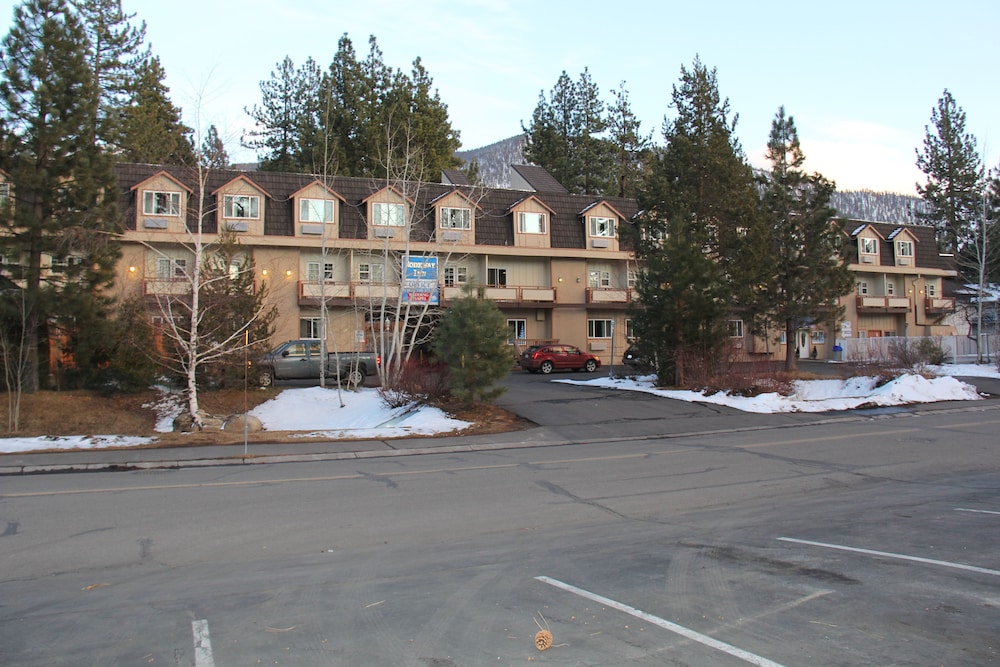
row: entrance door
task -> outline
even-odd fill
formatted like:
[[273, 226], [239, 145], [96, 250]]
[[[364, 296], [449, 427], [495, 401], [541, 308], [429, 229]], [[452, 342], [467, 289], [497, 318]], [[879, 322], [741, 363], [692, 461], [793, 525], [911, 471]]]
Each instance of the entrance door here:
[[797, 332], [797, 357], [801, 359], [809, 359], [810, 357], [811, 351], [809, 347], [809, 332], [806, 330], [801, 330]]

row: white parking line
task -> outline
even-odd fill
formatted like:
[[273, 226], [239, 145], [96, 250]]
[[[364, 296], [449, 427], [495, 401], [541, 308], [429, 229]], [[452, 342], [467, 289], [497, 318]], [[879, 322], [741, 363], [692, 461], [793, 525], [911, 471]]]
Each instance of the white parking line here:
[[195, 667], [214, 667], [214, 663], [207, 621], [205, 620], [193, 620], [192, 627], [194, 639], [194, 663]]
[[996, 515], [1000, 515], [1000, 511], [980, 510], [976, 509], [960, 508], [955, 508], [955, 512], [956, 511], [987, 514]]
[[778, 540], [783, 541], [832, 549], [882, 557], [909, 561], [969, 571], [996, 576], [1000, 576], [1000, 571], [964, 564], [893, 553], [833, 544], [817, 542], [779, 536]]
[[783, 667], [780, 664], [720, 641], [687, 628], [602, 596], [545, 576], [539, 576], [534, 579], [617, 610], [658, 626], [687, 638], [728, 654], [760, 667]]

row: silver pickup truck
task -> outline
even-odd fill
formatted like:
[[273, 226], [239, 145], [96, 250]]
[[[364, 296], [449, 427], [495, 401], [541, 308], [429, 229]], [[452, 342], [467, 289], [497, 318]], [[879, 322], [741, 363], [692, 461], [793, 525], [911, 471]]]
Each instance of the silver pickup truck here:
[[[300, 339], [287, 341], [262, 357], [257, 370], [258, 383], [262, 386], [271, 386], [275, 380], [304, 379], [320, 379], [322, 341], [315, 339]], [[378, 356], [373, 352], [328, 352], [325, 367], [326, 378], [339, 378], [342, 383], [354, 387], [362, 384], [366, 376], [375, 372], [378, 364]]]

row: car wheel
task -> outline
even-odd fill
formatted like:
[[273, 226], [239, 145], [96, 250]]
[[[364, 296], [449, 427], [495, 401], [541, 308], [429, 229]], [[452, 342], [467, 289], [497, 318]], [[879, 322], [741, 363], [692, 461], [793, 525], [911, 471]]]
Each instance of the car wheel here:
[[348, 372], [345, 379], [346, 383], [349, 387], [357, 387], [363, 384], [366, 375], [359, 369], [355, 368]]
[[554, 364], [550, 361], [544, 361], [540, 366], [541, 373], [546, 374], [550, 374], [554, 369]]
[[584, 369], [587, 372], [593, 372], [597, 369], [597, 365], [595, 361], [591, 359], [586, 362]]
[[259, 374], [258, 378], [258, 382], [261, 387], [269, 387], [273, 385], [273, 377], [271, 373], [267, 371], [264, 371]]

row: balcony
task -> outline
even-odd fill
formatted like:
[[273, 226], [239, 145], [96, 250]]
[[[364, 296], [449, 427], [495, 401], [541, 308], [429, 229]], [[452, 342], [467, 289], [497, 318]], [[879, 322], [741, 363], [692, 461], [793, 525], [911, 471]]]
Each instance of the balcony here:
[[924, 308], [926, 313], [931, 314], [945, 314], [954, 312], [955, 308], [955, 301], [954, 297], [929, 297], [925, 299]]
[[186, 279], [177, 280], [161, 279], [145, 279], [143, 282], [143, 295], [149, 297], [179, 296], [190, 295], [192, 286], [190, 280]]
[[908, 312], [911, 307], [910, 301], [907, 297], [891, 296], [858, 295], [857, 300], [857, 309], [858, 313], [880, 313], [887, 314]]
[[628, 288], [587, 288], [587, 303], [604, 305], [613, 304], [629, 304], [632, 300], [632, 290]]

